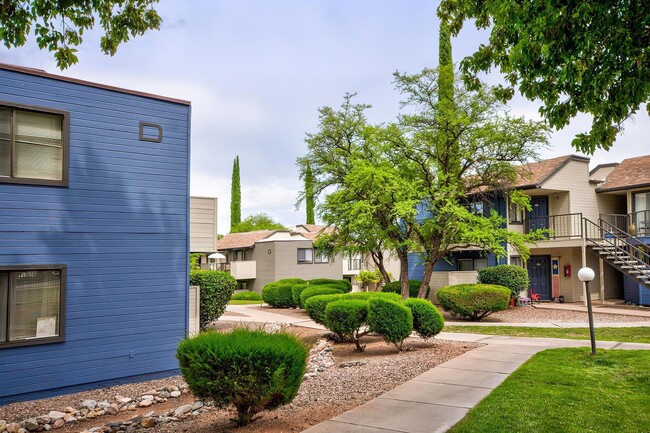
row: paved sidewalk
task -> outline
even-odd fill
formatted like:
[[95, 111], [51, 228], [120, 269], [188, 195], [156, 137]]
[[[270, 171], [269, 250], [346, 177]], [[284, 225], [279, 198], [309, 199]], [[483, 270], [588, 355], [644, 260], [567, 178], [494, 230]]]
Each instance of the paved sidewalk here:
[[287, 324], [295, 326], [300, 326], [309, 328], [326, 330], [326, 328], [310, 319], [298, 318], [282, 314], [283, 309], [276, 309], [277, 313], [264, 311], [260, 310], [258, 304], [252, 305], [228, 305], [225, 312], [237, 313], [237, 315], [229, 316], [222, 316], [223, 320], [231, 321], [246, 322], [274, 323]]
[[[616, 308], [611, 306], [611, 304], [606, 304], [607, 306], [603, 306], [597, 303], [593, 304], [593, 312], [603, 314], [620, 315], [646, 317], [650, 322], [650, 308]], [[543, 302], [539, 304], [535, 303], [534, 308], [563, 310], [587, 312], [587, 307], [582, 303], [563, 303]]]
[[[470, 334], [452, 334], [442, 332], [436, 339], [478, 342], [487, 344], [444, 363], [384, 394], [358, 407], [308, 429], [303, 433], [392, 433], [444, 433], [464, 417], [468, 411], [476, 405], [535, 353], [549, 348], [590, 346], [588, 341], [490, 336]], [[650, 344], [642, 344], [607, 342], [598, 342], [598, 348], [637, 349], [650, 350]]]

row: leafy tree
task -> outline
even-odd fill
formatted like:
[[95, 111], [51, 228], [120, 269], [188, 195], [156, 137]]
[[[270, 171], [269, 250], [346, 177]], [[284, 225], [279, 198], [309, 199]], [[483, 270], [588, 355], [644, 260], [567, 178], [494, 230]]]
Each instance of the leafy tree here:
[[33, 26], [39, 49], [47, 48], [54, 56], [60, 69], [64, 69], [77, 62], [76, 49], [83, 41], [83, 32], [95, 27], [97, 18], [104, 32], [100, 44], [101, 51], [112, 56], [116, 53], [118, 46], [132, 37], [143, 35], [147, 30], [159, 29], [162, 19], [152, 7], [159, 0], [76, 0], [54, 1], [30, 0], [1, 0], [0, 5], [0, 38], [7, 48], [24, 46]]
[[576, 135], [572, 143], [573, 148], [591, 154], [598, 148], [609, 150], [621, 130], [623, 122], [638, 111], [641, 104], [645, 104], [650, 115], [650, 25], [650, 10], [647, 0], [588, 0], [569, 2], [559, 0], [537, 1], [497, 0], [442, 0], [438, 13], [445, 20], [449, 22], [453, 33], [458, 34], [465, 21], [473, 21], [478, 29], [490, 29], [489, 44], [480, 46], [474, 54], [464, 59], [461, 64], [467, 83], [474, 89], [480, 87], [476, 74], [488, 71], [495, 65], [503, 73], [509, 86], [501, 91], [501, 96], [506, 99], [512, 97], [515, 87], [529, 100], [539, 99], [543, 104], [539, 111], [553, 128], [562, 129], [579, 113], [589, 113], [592, 117], [591, 131]]
[[315, 224], [315, 217], [314, 213], [315, 203], [313, 189], [314, 181], [313, 174], [309, 165], [307, 165], [304, 176], [305, 188], [306, 217], [306, 224]]
[[[241, 198], [240, 175], [239, 156], [236, 157], [233, 163], [231, 186], [231, 201], [230, 205], [231, 217], [231, 232], [233, 232], [233, 228], [238, 225], [241, 221]], [[241, 230], [244, 231], [249, 231], [247, 230]]]
[[239, 233], [260, 230], [288, 230], [288, 228], [272, 220], [273, 219], [264, 213], [260, 213], [253, 215], [246, 218], [231, 229], [231, 233]]

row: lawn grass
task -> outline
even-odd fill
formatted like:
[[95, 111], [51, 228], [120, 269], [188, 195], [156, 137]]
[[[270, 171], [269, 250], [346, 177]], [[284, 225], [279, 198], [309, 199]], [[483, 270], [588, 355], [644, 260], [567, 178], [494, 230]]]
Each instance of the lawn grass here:
[[511, 375], [448, 432], [455, 433], [486, 433], [505, 432], [566, 433], [601, 432], [633, 433], [650, 431], [650, 351], [599, 350], [596, 356], [591, 356], [588, 348], [568, 349], [564, 348], [547, 350], [537, 354]]
[[255, 304], [259, 305], [263, 304], [263, 300], [230, 300], [228, 305], [248, 305]]
[[[443, 330], [447, 332], [466, 333], [529, 337], [555, 338], [589, 340], [589, 328], [548, 328], [526, 327], [494, 326], [445, 326]], [[646, 343], [650, 343], [650, 327], [627, 327], [623, 328], [595, 328], [595, 332], [596, 340], [625, 342]]]

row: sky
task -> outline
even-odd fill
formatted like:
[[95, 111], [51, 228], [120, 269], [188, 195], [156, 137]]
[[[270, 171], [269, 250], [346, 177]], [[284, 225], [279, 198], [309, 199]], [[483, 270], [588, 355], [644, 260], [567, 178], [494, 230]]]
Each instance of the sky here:
[[[51, 53], [39, 50], [32, 38], [23, 48], [0, 48], [0, 62], [41, 69], [51, 73], [192, 101], [191, 172], [191, 195], [219, 197], [218, 232], [228, 234], [230, 225], [230, 184], [233, 161], [238, 154], [240, 159], [242, 198], [242, 218], [262, 211], [288, 227], [306, 222], [304, 206], [296, 210], [295, 203], [301, 186], [295, 161], [306, 152], [305, 133], [316, 132], [318, 108], [324, 106], [339, 107], [345, 92], [358, 92], [357, 101], [373, 105], [367, 116], [371, 122], [390, 122], [398, 115], [400, 98], [392, 84], [394, 71], [415, 73], [438, 64], [438, 20], [435, 14], [438, 1], [406, 0], [161, 0], [156, 7], [163, 20], [161, 28], [120, 46], [115, 57], [103, 55], [99, 48], [100, 31], [86, 32], [78, 53], [79, 63], [62, 72], [58, 69]], [[650, 153], [650, 118], [644, 108], [628, 123], [610, 152], [598, 151], [592, 156], [592, 166]], [[551, 133], [551, 148], [539, 150], [543, 158], [575, 153], [570, 144], [575, 134], [589, 129], [591, 119], [580, 115], [565, 129]], [[489, 35], [467, 26], [452, 42], [454, 62], [471, 54]], [[517, 96], [509, 105], [512, 114], [539, 120], [538, 104]], [[494, 74], [487, 79], [498, 80], [498, 75]]]

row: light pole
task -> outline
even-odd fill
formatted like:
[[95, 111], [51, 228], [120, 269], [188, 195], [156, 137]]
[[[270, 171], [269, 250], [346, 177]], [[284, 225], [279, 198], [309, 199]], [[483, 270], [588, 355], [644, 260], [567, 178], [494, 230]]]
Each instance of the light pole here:
[[589, 286], [589, 282], [593, 280], [595, 276], [595, 272], [591, 268], [587, 267], [582, 267], [578, 272], [578, 276], [579, 280], [585, 283], [587, 303], [588, 314], [590, 335], [591, 343], [591, 354], [594, 355], [596, 354], [596, 344], [595, 340], [594, 327], [592, 305], [591, 295]]

